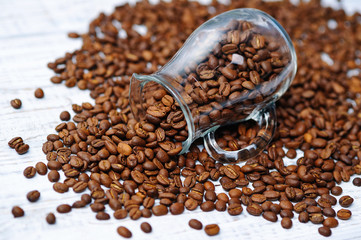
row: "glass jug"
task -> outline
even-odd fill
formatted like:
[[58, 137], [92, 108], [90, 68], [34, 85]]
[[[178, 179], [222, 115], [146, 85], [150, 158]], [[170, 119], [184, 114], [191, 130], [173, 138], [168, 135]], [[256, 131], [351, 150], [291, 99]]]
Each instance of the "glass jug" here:
[[[176, 153], [185, 153], [196, 138], [204, 137], [204, 145], [207, 151], [214, 159], [232, 162], [242, 161], [255, 156], [267, 146], [273, 137], [276, 123], [275, 103], [289, 87], [295, 75], [297, 66], [295, 50], [287, 33], [274, 18], [259, 10], [253, 9], [236, 9], [221, 14], [207, 21], [194, 31], [181, 48], [168, 63], [153, 74], [148, 76], [133, 74], [130, 89], [131, 108], [135, 118], [139, 120], [145, 119], [163, 128], [178, 141], [182, 141], [182, 149]], [[226, 151], [220, 148], [215, 139], [215, 130], [221, 126], [250, 119], [254, 119], [259, 125], [261, 129], [251, 144], [246, 147], [236, 151]]]

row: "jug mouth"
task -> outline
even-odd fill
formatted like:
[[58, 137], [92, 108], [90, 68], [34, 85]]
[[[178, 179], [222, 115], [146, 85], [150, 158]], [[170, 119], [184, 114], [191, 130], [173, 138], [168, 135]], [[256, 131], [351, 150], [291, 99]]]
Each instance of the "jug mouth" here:
[[131, 78], [129, 94], [130, 94], [132, 101], [130, 102], [131, 110], [136, 120], [138, 121], [145, 118], [145, 110], [142, 104], [143, 102], [142, 95], [145, 85], [150, 82], [154, 82], [158, 84], [164, 88], [175, 100], [179, 105], [180, 108], [184, 115], [184, 118], [187, 124], [188, 135], [187, 139], [182, 142], [182, 151], [178, 154], [183, 154], [188, 150], [196, 136], [194, 123], [192, 115], [190, 110], [184, 99], [179, 92], [171, 83], [157, 72], [151, 75], [142, 75], [134, 73]]

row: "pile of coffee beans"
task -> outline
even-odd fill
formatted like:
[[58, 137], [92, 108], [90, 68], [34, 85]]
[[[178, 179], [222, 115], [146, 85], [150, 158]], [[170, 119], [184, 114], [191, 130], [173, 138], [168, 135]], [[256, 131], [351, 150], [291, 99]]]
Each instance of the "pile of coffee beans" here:
[[[73, 121], [63, 122], [56, 126], [56, 133], [49, 134], [42, 150], [46, 155], [49, 181], [54, 182], [54, 190], [61, 193], [72, 189], [79, 194], [89, 188], [91, 194], [84, 194], [72, 206], [63, 203], [56, 209], [60, 213], [68, 213], [73, 208], [84, 207], [90, 204], [98, 219], [105, 220], [111, 217], [104, 212], [104, 205], [108, 204], [114, 211], [113, 218], [120, 219], [128, 217], [132, 219], [147, 218], [153, 215], [180, 214], [186, 210], [226, 211], [231, 215], [241, 214], [244, 208], [249, 213], [275, 223], [280, 216], [282, 228], [291, 228], [295, 219], [302, 223], [324, 224], [318, 230], [322, 236], [331, 236], [331, 228], [337, 227], [339, 220], [349, 220], [352, 214], [347, 208], [353, 203], [353, 197], [343, 195], [338, 202], [343, 208], [337, 212], [333, 209], [342, 190], [337, 184], [349, 181], [352, 175], [361, 173], [361, 136], [360, 127], [361, 83], [359, 75], [348, 76], [349, 71], [360, 67], [358, 46], [361, 42], [359, 23], [360, 13], [348, 17], [344, 11], [322, 7], [319, 0], [303, 2], [296, 6], [288, 2], [269, 2], [238, 0], [226, 5], [214, 1], [209, 5], [184, 1], [163, 2], [153, 5], [146, 1], [120, 6], [108, 15], [102, 13], [90, 23], [88, 34], [68, 34], [74, 38], [82, 37], [83, 47], [48, 64], [55, 74], [51, 81], [57, 84], [64, 82], [66, 86], [89, 90], [94, 103], [73, 104]], [[228, 9], [254, 7], [269, 13], [283, 25], [293, 40], [298, 58], [298, 73], [291, 87], [277, 104], [278, 126], [273, 141], [265, 151], [255, 158], [248, 160], [244, 166], [223, 164], [215, 161], [195, 144], [184, 155], [178, 155], [187, 132], [181, 112], [173, 110], [165, 117], [162, 112], [148, 107], [148, 119], [138, 122], [131, 113], [129, 103], [129, 81], [132, 73], [150, 74], [166, 63], [180, 47], [192, 31], [209, 18]], [[236, 150], [249, 144], [257, 131], [257, 126], [242, 123], [236, 127], [237, 131], [220, 133], [219, 143], [226, 149]], [[162, 102], [165, 109], [172, 100], [166, 92], [158, 91], [153, 98]], [[208, 235], [218, 234], [219, 226], [211, 224], [204, 227]], [[147, 26], [147, 33], [143, 36], [133, 29], [134, 24]], [[124, 237], [131, 237], [132, 233], [125, 227], [118, 227], [117, 232]], [[37, 169], [29, 166], [24, 172], [25, 177], [35, 176]], [[20, 208], [14, 207], [13, 212], [15, 217], [24, 215]], [[325, 53], [333, 60], [332, 65], [322, 60]], [[287, 166], [283, 160], [286, 156], [295, 161]], [[66, 178], [61, 184], [58, 171], [63, 171]], [[55, 216], [47, 216], [47, 222], [55, 223]], [[215, 191], [219, 180], [224, 192]], [[123, 38], [118, 34], [123, 29], [128, 37]], [[222, 74], [228, 76], [227, 67], [223, 66]], [[296, 160], [296, 150], [304, 155]], [[199, 228], [199, 223], [192, 223], [193, 228]], [[172, 119], [167, 123], [167, 117], [172, 114]], [[114, 22], [121, 23], [121, 30]], [[360, 185], [357, 179], [354, 185]]]

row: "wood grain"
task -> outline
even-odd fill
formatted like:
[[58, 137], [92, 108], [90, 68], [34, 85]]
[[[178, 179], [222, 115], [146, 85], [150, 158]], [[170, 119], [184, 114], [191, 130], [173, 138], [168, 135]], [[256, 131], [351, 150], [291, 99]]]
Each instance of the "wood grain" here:
[[[40, 148], [48, 133], [53, 133], [56, 125], [60, 122], [59, 115], [62, 110], [71, 110], [71, 103], [92, 102], [87, 91], [66, 88], [62, 85], [54, 85], [49, 80], [53, 73], [45, 67], [47, 63], [80, 46], [80, 40], [71, 40], [66, 37], [66, 33], [70, 31], [85, 32], [89, 21], [102, 11], [109, 12], [121, 1], [71, 0], [53, 1], [39, 0], [15, 0], [13, 1], [0, 1], [0, 121], [0, 239], [44, 239], [119, 239], [115, 228], [121, 225], [128, 227], [133, 233], [133, 239], [209, 239], [203, 231], [196, 231], [188, 227], [188, 220], [192, 218], [199, 219], [203, 224], [218, 223], [221, 228], [220, 234], [212, 239], [325, 239], [317, 234], [318, 225], [298, 223], [295, 216], [292, 230], [281, 229], [280, 218], [277, 223], [270, 223], [260, 217], [253, 217], [245, 212], [239, 216], [232, 217], [225, 213], [215, 212], [205, 213], [200, 211], [186, 212], [180, 216], [166, 216], [134, 221], [128, 219], [120, 220], [98, 221], [89, 208], [73, 210], [71, 213], [63, 215], [56, 213], [57, 223], [51, 226], [45, 222], [46, 213], [55, 212], [56, 206], [62, 203], [72, 203], [81, 196], [70, 191], [64, 194], [55, 193], [46, 177], [37, 175], [32, 179], [25, 179], [22, 174], [23, 169], [40, 161], [47, 162]], [[361, 239], [361, 191], [350, 183], [341, 183], [345, 193], [354, 197], [355, 201], [351, 207], [353, 215], [350, 221], [340, 221], [340, 226], [333, 230], [332, 239]], [[7, 142], [14, 136], [21, 136], [30, 146], [30, 151], [22, 157], [7, 146]], [[41, 192], [40, 202], [30, 204], [26, 199], [26, 193], [34, 188]], [[25, 211], [25, 218], [14, 219], [11, 214], [11, 207], [19, 204]], [[153, 227], [152, 234], [145, 234], [139, 229], [142, 221], [148, 221]], [[9, 106], [10, 100], [17, 97], [23, 101], [23, 107], [17, 111]], [[35, 99], [34, 90], [39, 87], [44, 88], [45, 99]], [[358, 1], [346, 1], [345, 7], [352, 10]], [[327, 1], [334, 6], [337, 1]], [[217, 192], [222, 190], [217, 186]]]

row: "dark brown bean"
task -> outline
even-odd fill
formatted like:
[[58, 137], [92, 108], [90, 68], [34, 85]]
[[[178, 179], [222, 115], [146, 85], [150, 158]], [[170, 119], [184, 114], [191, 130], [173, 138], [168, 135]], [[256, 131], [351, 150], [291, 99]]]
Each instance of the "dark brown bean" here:
[[325, 226], [321, 227], [318, 229], [318, 231], [322, 236], [328, 237], [331, 236], [332, 233], [330, 228]]
[[126, 227], [122, 226], [121, 226], [117, 228], [117, 231], [119, 235], [125, 238], [131, 238], [132, 236], [131, 230], [130, 232]]
[[12, 213], [15, 219], [16, 218], [24, 216], [24, 210], [18, 206], [14, 206], [12, 209]]
[[11, 106], [15, 109], [17, 109], [21, 108], [22, 104], [21, 100], [19, 99], [14, 99], [10, 101]]
[[292, 220], [288, 217], [284, 217], [281, 221], [281, 223], [282, 227], [286, 229], [290, 229], [292, 226]]
[[34, 167], [30, 166], [26, 168], [25, 168], [23, 172], [23, 174], [26, 178], [30, 178], [34, 177], [36, 173], [36, 169]]
[[55, 224], [56, 222], [56, 218], [54, 214], [53, 213], [49, 213], [48, 215], [47, 213], [46, 220], [48, 224]]
[[63, 213], [67, 213], [71, 211], [71, 206], [67, 204], [62, 204], [58, 206], [56, 210], [58, 211], [56, 212]]
[[142, 222], [144, 223], [141, 223], [140, 227], [143, 232], [148, 233], [152, 232], [152, 228], [150, 224], [146, 222]]
[[31, 202], [36, 202], [40, 197], [40, 192], [36, 190], [32, 190], [34, 191], [30, 191], [27, 195], [27, 199]]
[[34, 93], [35, 97], [38, 98], [43, 98], [44, 97], [44, 93], [42, 89], [41, 88], [37, 88]]
[[218, 234], [220, 230], [219, 226], [216, 224], [209, 224], [205, 226], [204, 230], [208, 236], [213, 236]]
[[188, 225], [192, 228], [197, 230], [201, 230], [203, 227], [203, 225], [199, 220], [195, 219], [191, 219], [190, 221], [189, 219]]

